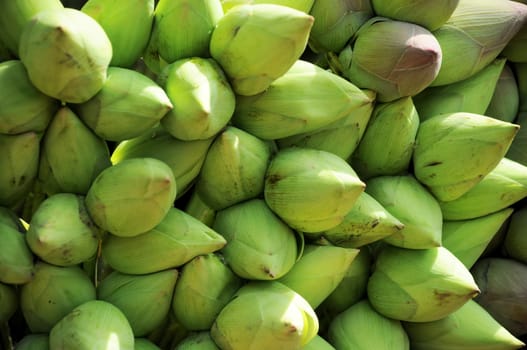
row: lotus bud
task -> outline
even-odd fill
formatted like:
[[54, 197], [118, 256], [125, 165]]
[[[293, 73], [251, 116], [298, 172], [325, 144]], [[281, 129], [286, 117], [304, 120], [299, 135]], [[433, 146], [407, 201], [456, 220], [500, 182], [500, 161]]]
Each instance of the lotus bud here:
[[221, 0], [222, 7], [225, 13], [237, 5], [248, 4], [272, 4], [286, 6], [309, 14], [315, 0]]
[[194, 182], [200, 171], [213, 138], [202, 140], [185, 141], [176, 139], [161, 127], [157, 127], [145, 133], [141, 136], [123, 141], [117, 144], [111, 155], [111, 160], [114, 165], [126, 159], [147, 157], [159, 159], [168, 165], [172, 170], [177, 186], [177, 191], [176, 198], [180, 198], [190, 187]]
[[242, 130], [232, 126], [228, 126], [216, 137], [208, 151], [200, 173], [196, 182], [196, 191], [206, 204], [215, 210], [220, 210], [235, 204], [258, 196], [263, 194], [265, 174], [272, 155], [270, 144]]
[[206, 225], [210, 227], [213, 225], [215, 219], [216, 211], [207, 204], [201, 197], [198, 192], [194, 190], [190, 194], [188, 200], [185, 205], [184, 210], [186, 213], [194, 217]]
[[29, 228], [26, 235], [26, 240], [32, 252], [44, 261], [54, 265], [63, 266], [77, 265], [95, 256], [99, 243], [99, 234], [98, 229], [89, 216], [84, 201], [84, 197], [70, 193], [59, 193], [48, 197], [37, 208], [31, 219]]
[[511, 215], [504, 240], [503, 246], [506, 256], [510, 257], [516, 260], [527, 264], [527, 236], [525, 233], [525, 227], [527, 227], [527, 206], [521, 206]]
[[147, 44], [149, 39], [154, 18], [154, 10], [155, 0], [149, 0], [129, 1], [125, 0], [117, 1], [91, 0], [85, 2], [81, 9], [82, 12], [87, 14], [98, 22], [104, 30], [108, 37], [111, 43], [113, 51], [112, 57], [110, 63], [111, 67], [120, 67], [131, 68], [141, 56]]
[[299, 254], [294, 231], [283, 222], [267, 205], [263, 199], [252, 199], [231, 206], [217, 212], [213, 226], [214, 230], [221, 234], [227, 242], [226, 246], [221, 251], [229, 267], [239, 276], [246, 279], [267, 280], [272, 280], [282, 277], [294, 266]]
[[452, 252], [469, 270], [477, 260], [481, 257], [491, 240], [498, 232], [501, 227], [511, 215], [513, 212], [513, 208], [506, 208], [497, 212], [476, 218], [467, 220], [443, 221], [443, 246]]
[[482, 114], [508, 122], [512, 122], [516, 119], [519, 109], [519, 96], [518, 87], [515, 76], [510, 64], [506, 64], [503, 69], [497, 83], [491, 100], [486, 111]]
[[268, 89], [261, 93], [253, 96], [236, 96], [236, 107], [232, 120], [233, 125], [263, 139], [278, 139], [309, 132], [313, 132], [353, 113], [360, 109], [367, 108], [373, 104], [374, 96], [361, 90], [350, 82], [337, 75], [306, 61], [298, 60], [293, 65], [286, 73], [271, 83]]
[[120, 272], [128, 274], [147, 274], [181, 266], [197, 256], [218, 251], [226, 244], [226, 240], [221, 235], [198, 220], [173, 206], [168, 212], [161, 222], [152, 230], [134, 237], [120, 237], [110, 234], [103, 243], [102, 250], [102, 255], [104, 259], [111, 267]]
[[414, 103], [421, 121], [425, 120], [440, 114], [463, 112], [485, 115], [487, 108], [490, 103], [501, 74], [505, 65], [506, 60], [502, 58], [494, 60], [478, 72], [463, 80], [446, 85], [429, 87], [424, 90], [413, 98]]
[[34, 132], [27, 132], [22, 134], [10, 135], [0, 135], [0, 165], [1, 172], [0, 173], [0, 206], [14, 208], [16, 204], [25, 198], [31, 190], [36, 178], [37, 178], [40, 147], [40, 136]]
[[215, 254], [208, 254], [195, 257], [184, 265], [181, 270], [181, 274], [176, 285], [172, 301], [172, 310], [177, 319], [187, 330], [194, 331], [205, 331], [210, 329], [216, 317], [223, 307], [228, 303], [235, 293], [242, 286], [242, 279], [235, 274], [224, 262], [222, 258]]
[[125, 237], [135, 236], [152, 229], [159, 224], [173, 205], [176, 195], [176, 183], [171, 169], [166, 163], [154, 158], [134, 158], [124, 160], [105, 169], [94, 180], [87, 193], [85, 199], [88, 212], [96, 224], [101, 228], [115, 235]]
[[351, 158], [350, 162], [359, 175], [365, 179], [376, 176], [402, 174], [408, 171], [412, 155], [420, 119], [411, 97], [403, 97], [395, 101], [387, 103], [377, 104], [374, 109], [366, 130]]
[[223, 12], [220, 0], [160, 0], [156, 6], [154, 14], [154, 23], [150, 40], [155, 42], [153, 42], [161, 58], [169, 64], [183, 58], [198, 57], [209, 57], [209, 43], [215, 27], [223, 16]]
[[50, 331], [54, 325], [75, 308], [83, 303], [91, 300], [95, 300], [96, 296], [95, 286], [80, 267], [76, 266], [61, 267], [38, 261], [35, 265], [35, 272], [32, 280], [22, 286], [20, 292], [20, 307], [26, 322], [31, 332], [38, 333], [46, 333]]
[[32, 0], [19, 0], [13, 1], [2, 2], [0, 5], [0, 30], [2, 33], [2, 40], [10, 53], [16, 57], [19, 55], [19, 48], [20, 38], [27, 23], [30, 22], [31, 18], [42, 11], [55, 9], [57, 10], [65, 8], [61, 0], [40, 0], [36, 1]]
[[211, 337], [220, 349], [228, 349], [239, 350], [251, 348], [255, 350], [272, 349], [283, 349], [298, 350], [308, 343], [317, 334], [319, 326], [317, 316], [308, 302], [297, 293], [277, 281], [253, 281], [240, 288], [233, 299], [221, 310], [211, 329]]
[[366, 184], [362, 182], [348, 163], [341, 158], [329, 152], [303, 148], [287, 148], [279, 151], [272, 160], [267, 170], [264, 187], [264, 197], [267, 204], [275, 213], [294, 229], [306, 232], [320, 232], [334, 227], [342, 222], [345, 216], [351, 209], [359, 196], [364, 191]]
[[49, 335], [45, 333], [37, 333], [35, 334], [27, 334], [22, 337], [16, 344], [16, 350], [49, 350]]
[[397, 176], [380, 176], [370, 179], [367, 186], [366, 192], [371, 196], [391, 214], [405, 226], [382, 240], [392, 245], [404, 248], [415, 249], [425, 249], [441, 246], [442, 224], [443, 218], [439, 204], [435, 198], [411, 175], [399, 175]]
[[233, 115], [235, 106], [235, 95], [221, 67], [213, 59], [207, 58], [193, 57], [178, 60], [170, 64], [163, 69], [157, 80], [167, 93], [174, 107], [160, 122], [170, 134], [179, 139], [186, 140], [206, 139], [214, 136], [227, 125]]
[[475, 280], [481, 290], [480, 295], [474, 299], [481, 306], [498, 322], [504, 327], [513, 335], [517, 337], [527, 334], [527, 325], [525, 321], [527, 314], [527, 287], [526, 283], [527, 265], [518, 261], [512, 259], [492, 257], [480, 259], [475, 263], [471, 270]]
[[18, 134], [32, 131], [38, 133], [43, 132], [46, 128], [58, 108], [58, 101], [42, 93], [33, 86], [28, 77], [26, 69], [20, 60], [9, 60], [4, 62], [0, 63], [0, 90], [5, 91], [0, 108], [0, 133], [7, 134]]
[[525, 344], [514, 336], [504, 327], [499, 323], [482, 307], [475, 300], [470, 300], [456, 311], [444, 318], [436, 321], [415, 323], [417, 322], [403, 322], [404, 328], [409, 337], [410, 341], [411, 349], [419, 350], [484, 349], [482, 348], [495, 349], [517, 349], [522, 348]]
[[413, 155], [413, 169], [416, 178], [431, 191], [436, 198], [441, 201], [449, 201], [459, 198], [473, 187], [493, 169], [505, 155], [520, 126], [477, 114], [458, 112], [446, 114], [441, 114], [428, 119], [421, 123], [416, 137], [416, 144]]
[[[525, 50], [525, 43], [527, 43], [527, 21], [519, 30], [509, 41], [500, 54], [505, 57], [508, 61], [513, 62], [520, 62], [524, 63], [527, 62], [527, 50]], [[525, 2], [522, 3], [526, 4]]]
[[14, 315], [18, 308], [19, 302], [19, 298], [16, 290], [13, 285], [5, 284], [0, 282], [0, 322], [4, 323], [8, 322], [13, 315]]
[[108, 302], [119, 308], [123, 313], [129, 322], [135, 336], [140, 337], [145, 336], [161, 325], [169, 312], [174, 289], [178, 275], [178, 271], [174, 269], [170, 269], [154, 273], [141, 275], [131, 275], [125, 274], [115, 271], [106, 276], [97, 286], [97, 298]]
[[433, 31], [443, 26], [451, 16], [461, 0], [424, 1], [398, 0], [394, 1], [384, 0], [372, 0], [372, 5], [374, 10], [377, 15], [401, 21], [409, 22], [417, 24], [431, 31]]
[[152, 80], [143, 74], [131, 69], [109, 67], [106, 81], [99, 92], [89, 100], [74, 107], [75, 111], [88, 127], [104, 140], [119, 141], [136, 137], [148, 131], [153, 127], [171, 110], [173, 106], [164, 90]]
[[373, 257], [368, 248], [364, 247], [359, 252], [350, 265], [345, 274], [342, 280], [333, 291], [328, 295], [317, 309], [317, 312], [323, 312], [329, 315], [331, 320], [332, 318], [366, 297], [366, 290], [367, 284], [371, 271], [372, 261]]
[[361, 193], [356, 202], [340, 224], [330, 229], [317, 234], [304, 233], [308, 237], [315, 235], [321, 235], [333, 244], [338, 246], [345, 247], [358, 248], [387, 237], [403, 229], [405, 225], [395, 217], [387, 210], [375, 199], [367, 193]]
[[158, 31], [151, 31], [151, 35], [148, 43], [144, 53], [143, 54], [142, 61], [145, 65], [146, 71], [145, 75], [147, 75], [151, 78], [155, 79], [161, 72], [169, 63], [162, 58], [159, 53], [158, 44]]
[[123, 313], [116, 307], [108, 302], [100, 300], [92, 300], [84, 303], [75, 308], [56, 324], [52, 329], [49, 335], [49, 340], [50, 350], [69, 349], [85, 350], [92, 349], [109, 349], [134, 350], [134, 336], [131, 326]]
[[369, 348], [381, 350], [400, 349], [410, 350], [410, 345], [408, 337], [400, 321], [386, 317], [376, 311], [372, 306], [368, 300], [363, 300], [356, 303], [335, 317], [330, 324], [328, 330], [328, 339], [333, 346], [337, 349], [362, 349]]
[[203, 331], [199, 332], [194, 332], [190, 334], [181, 341], [173, 350], [220, 350], [215, 343], [211, 336], [209, 331]]
[[147, 338], [138, 338], [136, 337], [134, 341], [134, 350], [162, 350], [159, 347]]
[[26, 242], [25, 235], [12, 227], [3, 223], [0, 223], [0, 240], [2, 243], [2, 249], [0, 249], [0, 282], [8, 284], [23, 284], [28, 282], [33, 278], [34, 266], [32, 253]]
[[[517, 133], [509, 149], [506, 154], [506, 158], [507, 157], [522, 164], [527, 166], [527, 157], [525, 151], [525, 147], [527, 147], [527, 107], [521, 107], [515, 120], [515, 124], [520, 125], [520, 129]], [[527, 62], [524, 66], [527, 68]], [[523, 108], [526, 110], [524, 111], [520, 110]], [[525, 72], [527, 76], [527, 69]]]
[[282, 148], [294, 146], [321, 150], [333, 153], [346, 160], [350, 157], [357, 147], [367, 128], [374, 106], [374, 102], [376, 94], [374, 91], [366, 90], [363, 92], [371, 98], [371, 103], [362, 105], [353, 111], [347, 116], [343, 117], [328, 125], [310, 132], [299, 134], [276, 140], [278, 146]]
[[330, 2], [319, 0], [315, 0], [310, 12], [315, 19], [309, 38], [309, 47], [316, 52], [340, 52], [346, 44], [364, 23], [374, 15], [370, 1], [358, 0], [341, 0]]
[[527, 166], [504, 157], [499, 162], [497, 166], [476, 185], [466, 193], [457, 199], [446, 202], [439, 202], [442, 209], [443, 215], [446, 220], [462, 220], [475, 218], [499, 211], [519, 201], [527, 196]]
[[228, 78], [236, 94], [246, 96], [256, 95], [266, 90], [272, 82], [287, 72], [291, 67], [301, 56], [307, 46], [310, 30], [314, 21], [313, 17], [301, 11], [283, 5], [268, 4], [238, 5], [227, 12], [218, 22], [212, 34], [210, 41], [210, 54], [221, 66]]
[[302, 255], [298, 260], [290, 271], [278, 280], [278, 281], [287, 286], [302, 296], [315, 309], [333, 292], [343, 279], [350, 266], [355, 258], [359, 253], [358, 249], [308, 244], [304, 248]]
[[495, 60], [508, 43], [516, 34], [527, 19], [527, 5], [514, 1], [474, 0], [461, 0], [447, 22], [433, 33], [442, 49], [442, 63], [438, 74], [431, 86], [446, 85], [466, 79], [479, 71]]
[[443, 247], [424, 249], [406, 249], [387, 245], [383, 247], [376, 259], [373, 271], [368, 282], [367, 289], [368, 299], [375, 310], [384, 316], [398, 320], [416, 322], [425, 322], [437, 320], [445, 317], [458, 309], [469, 300], [476, 296], [480, 291], [469, 270], [453, 254]]
[[325, 339], [321, 336], [317, 334], [313, 337], [311, 341], [309, 341], [303, 348], [302, 346], [302, 350], [335, 350], [335, 348]]
[[20, 58], [27, 70], [29, 78], [36, 88], [48, 95], [64, 102], [73, 103], [82, 103], [94, 96], [103, 86], [107, 76], [107, 71], [112, 55], [112, 45], [102, 27], [91, 17], [78, 10], [69, 8], [49, 10], [39, 12], [25, 27], [20, 39], [19, 53]]
[[381, 102], [390, 102], [402, 97], [413, 96], [425, 89], [437, 76], [442, 60], [442, 53], [440, 45], [432, 33], [421, 26], [407, 22], [391, 20], [385, 18], [375, 17], [362, 25], [350, 47], [351, 51], [351, 56], [343, 54], [339, 57], [344, 70], [343, 74], [356, 86], [377, 91], [377, 100]]

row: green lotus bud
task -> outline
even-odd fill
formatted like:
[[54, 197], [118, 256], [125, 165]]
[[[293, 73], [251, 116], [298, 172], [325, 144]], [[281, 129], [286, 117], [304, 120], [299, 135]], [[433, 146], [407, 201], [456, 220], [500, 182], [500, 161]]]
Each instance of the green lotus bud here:
[[513, 208], [507, 208], [497, 212], [480, 217], [468, 220], [446, 221], [443, 222], [443, 246], [455, 255], [466, 267], [470, 269], [476, 261], [480, 258], [493, 237], [497, 234], [500, 228], [506, 221], [510, 217], [513, 212]]
[[377, 92], [377, 100], [381, 102], [389, 102], [403, 97], [415, 95], [425, 89], [437, 76], [442, 60], [442, 53], [440, 45], [431, 32], [421, 26], [407, 22], [391, 20], [379, 17], [375, 17], [362, 25], [355, 38], [348, 48], [352, 53], [349, 61], [344, 49], [339, 58], [344, 70], [344, 75], [354, 84], [361, 88], [371, 89]]
[[25, 68], [21, 61], [17, 60], [10, 60], [0, 63], [0, 89], [5, 92], [0, 109], [0, 133], [7, 134], [18, 134], [31, 131], [39, 133], [44, 131], [58, 108], [58, 104], [56, 100], [45, 95], [34, 87], [29, 79]]
[[443, 218], [439, 204], [435, 198], [411, 175], [400, 175], [398, 176], [381, 176], [370, 179], [367, 184], [366, 192], [371, 196], [404, 225], [404, 227], [383, 239], [385, 242], [395, 246], [412, 249], [425, 249], [441, 246], [442, 224]]
[[206, 225], [210, 227], [212, 226], [216, 215], [216, 211], [207, 204], [203, 200], [197, 191], [193, 190], [190, 194], [188, 200], [185, 205], [184, 210], [186, 213], [194, 217]]
[[527, 40], [527, 23], [524, 24], [519, 30], [509, 41], [500, 54], [505, 57], [508, 61], [513, 62], [527, 62], [527, 52], [524, 47]]
[[263, 199], [252, 199], [247, 201], [233, 205], [217, 212], [214, 223], [212, 227], [226, 239], [227, 243], [222, 252], [226, 262], [233, 271], [239, 276], [246, 279], [271, 280], [279, 278], [285, 274], [294, 266], [298, 256], [297, 242], [294, 231], [283, 222], [277, 215], [272, 212]]
[[374, 109], [366, 130], [351, 158], [350, 162], [359, 175], [365, 179], [376, 176], [385, 175], [396, 175], [406, 173], [410, 164], [420, 119], [411, 97], [404, 97], [392, 102], [377, 104]]
[[25, 235], [9, 225], [0, 222], [0, 240], [2, 243], [2, 249], [0, 249], [0, 282], [11, 284], [23, 284], [28, 282], [32, 279], [34, 267], [33, 260], [33, 256], [26, 242]]
[[147, 157], [159, 159], [165, 163], [171, 168], [177, 184], [177, 191], [176, 198], [180, 197], [190, 188], [200, 171], [213, 138], [202, 140], [185, 141], [176, 139], [161, 127], [157, 127], [152, 130], [138, 137], [120, 142], [113, 151], [111, 157], [111, 161], [115, 164], [120, 162], [126, 159]]
[[410, 339], [411, 349], [420, 350], [453, 350], [476, 349], [517, 349], [522, 348], [525, 344], [521, 341], [513, 336], [508, 330], [495, 320], [486, 310], [473, 300], [470, 300], [456, 311], [444, 318], [436, 321], [416, 323], [414, 322], [404, 322], [403, 325]]
[[219, 348], [236, 350], [249, 349], [256, 350], [271, 349], [298, 350], [308, 343], [318, 332], [318, 321], [317, 316], [309, 303], [297, 293], [277, 281], [253, 281], [240, 288], [233, 299], [221, 310], [211, 329], [211, 337]]
[[141, 275], [131, 275], [125, 274], [115, 271], [111, 273], [102, 280], [97, 287], [97, 298], [108, 302], [119, 308], [126, 317], [129, 322], [135, 336], [139, 337], [147, 335], [161, 325], [169, 312], [175, 285], [178, 278], [178, 271], [174, 269], [170, 269], [154, 273]]
[[165, 90], [174, 106], [160, 122], [170, 134], [179, 139], [186, 140], [206, 139], [214, 136], [227, 125], [233, 114], [235, 106], [235, 96], [221, 67], [213, 59], [207, 58], [193, 57], [178, 60], [166, 66], [161, 72], [158, 81]]
[[340, 52], [346, 44], [364, 23], [374, 15], [370, 1], [358, 0], [341, 0], [330, 2], [319, 0], [315, 0], [310, 13], [315, 19], [313, 26], [310, 32], [309, 43], [309, 47], [316, 52]]
[[103, 243], [102, 250], [102, 255], [105, 261], [115, 270], [128, 274], [146, 274], [180, 266], [197, 256], [220, 250], [226, 244], [226, 240], [221, 235], [198, 220], [173, 206], [168, 212], [161, 222], [152, 230], [134, 237], [120, 237], [110, 234]]
[[15, 57], [19, 55], [19, 46], [20, 40], [23, 30], [26, 25], [30, 21], [32, 17], [42, 11], [56, 9], [63, 9], [64, 7], [60, 0], [19, 0], [15, 1], [5, 1], [0, 4], [0, 31], [2, 34], [2, 40], [9, 51]]
[[437, 320], [447, 316], [458, 309], [469, 300], [476, 296], [480, 291], [469, 270], [453, 254], [443, 247], [424, 249], [407, 249], [386, 245], [381, 250], [375, 261], [373, 272], [368, 282], [367, 289], [368, 299], [375, 310], [384, 316], [398, 320], [416, 322], [425, 322]]
[[[524, 151], [527, 146], [527, 102], [525, 107], [521, 107], [522, 99], [520, 99], [520, 109], [514, 122], [518, 125], [520, 125], [520, 129], [516, 135], [509, 149], [505, 156], [524, 165], [527, 165], [527, 157]], [[527, 63], [523, 65], [525, 65], [525, 74], [527, 77]], [[526, 111], [522, 111], [523, 108]]]
[[44, 333], [39, 333], [37, 334], [28, 334], [23, 336], [16, 344], [16, 350], [49, 350], [49, 335]]
[[355, 150], [363, 136], [368, 125], [373, 110], [376, 93], [370, 90], [363, 91], [370, 99], [371, 103], [362, 105], [353, 111], [347, 116], [341, 118], [330, 124], [310, 132], [299, 134], [276, 140], [279, 147], [282, 148], [294, 146], [306, 148], [311, 148], [330, 152], [335, 154], [343, 159], [347, 160]]
[[223, 16], [223, 12], [220, 0], [160, 0], [156, 6], [154, 14], [154, 22], [149, 45], [153, 45], [161, 58], [168, 63], [184, 58], [197, 57], [209, 57], [209, 44], [213, 32], [219, 20]]
[[317, 334], [301, 349], [304, 350], [335, 350], [335, 348], [326, 340], [324, 338]]
[[451, 16], [461, 0], [426, 1], [422, 1], [398, 0], [394, 1], [382, 0], [372, 0], [372, 5], [374, 10], [377, 15], [403, 21], [414, 23], [424, 27], [431, 31], [433, 31], [443, 26]]
[[98, 136], [106, 140], [119, 141], [139, 136], [153, 127], [171, 110], [173, 106], [164, 90], [151, 79], [135, 70], [115, 67], [109, 67], [106, 81], [99, 92], [93, 97], [87, 101], [74, 107], [77, 114]]
[[254, 96], [236, 96], [236, 108], [231, 121], [234, 125], [262, 139], [277, 139], [304, 133], [315, 131], [355, 112], [360, 108], [373, 105], [373, 95], [366, 93], [343, 78], [306, 61], [298, 60], [293, 65], [286, 73], [271, 83], [267, 90]]
[[0, 192], [0, 206], [12, 208], [30, 192], [34, 182], [37, 177], [38, 169], [40, 146], [40, 137], [34, 132], [27, 132], [22, 134], [12, 135], [4, 135], [0, 134], [0, 164]]
[[496, 167], [477, 184], [467, 192], [455, 200], [443, 202], [439, 202], [445, 220], [463, 220], [476, 218], [500, 211], [519, 201], [527, 196], [527, 166], [522, 165], [507, 158], [502, 158]]
[[78, 306], [90, 300], [95, 300], [96, 296], [95, 286], [81, 268], [77, 266], [60, 267], [38, 261], [35, 265], [34, 275], [32, 280], [22, 286], [20, 292], [20, 307], [26, 322], [32, 332], [37, 333], [41, 332], [46, 333], [50, 331], [56, 323]]
[[362, 248], [353, 260], [350, 266], [346, 271], [342, 280], [330, 294], [328, 295], [317, 309], [317, 311], [322, 310], [331, 315], [331, 320], [332, 318], [366, 297], [366, 289], [371, 270], [372, 262], [372, 255], [367, 248]]
[[229, 79], [233, 89], [237, 94], [247, 96], [259, 94], [268, 88], [272, 82], [287, 72], [290, 68], [300, 57], [307, 45], [310, 30], [314, 21], [313, 17], [301, 11], [286, 6], [271, 4], [257, 4], [253, 5], [240, 5], [233, 8], [219, 19], [210, 39], [210, 54], [220, 65]]
[[108, 145], [82, 122], [74, 112], [68, 107], [61, 107], [54, 117], [44, 135], [38, 176], [44, 192], [50, 195], [63, 192], [80, 194], [85, 195], [94, 180], [100, 172], [111, 165]]
[[162, 350], [158, 346], [148, 339], [146, 338], [138, 338], [136, 337], [134, 341], [134, 350]]
[[90, 187], [86, 195], [86, 206], [90, 215], [95, 223], [101, 228], [108, 231], [117, 236], [128, 237], [135, 236], [152, 229], [159, 224], [173, 205], [176, 195], [176, 183], [171, 169], [166, 163], [154, 158], [133, 158], [124, 160], [105, 169], [98, 175]]
[[508, 122], [512, 122], [516, 119], [519, 109], [519, 96], [518, 87], [515, 76], [510, 64], [506, 64], [503, 69], [497, 83], [491, 100], [486, 111], [482, 114]]
[[172, 301], [172, 309], [175, 316], [180, 323], [187, 329], [191, 331], [205, 331], [210, 329], [216, 317], [224, 306], [228, 303], [234, 294], [242, 286], [242, 279], [235, 274], [222, 260], [222, 258], [215, 254], [207, 254], [195, 257], [184, 265], [181, 270], [181, 274], [176, 285]]
[[72, 103], [82, 103], [94, 96], [102, 87], [106, 79], [107, 69], [112, 56], [112, 48], [111, 43], [103, 29], [93, 18], [76, 9], [65, 8], [39, 12], [24, 29], [20, 39], [19, 56], [27, 70], [29, 78], [35, 87], [47, 95], [62, 101]]
[[460, 197], [474, 186], [497, 165], [506, 153], [520, 126], [477, 114], [458, 112], [454, 113], [442, 114], [430, 118], [421, 123], [416, 138], [416, 144], [413, 155], [413, 169], [416, 178], [432, 192], [435, 197], [442, 201], [450, 201]]
[[332, 228], [341, 223], [346, 215], [351, 209], [359, 196], [364, 190], [366, 185], [359, 178], [349, 164], [341, 158], [328, 152], [304, 148], [287, 148], [279, 151], [271, 161], [266, 174], [264, 189], [264, 198], [269, 207], [292, 228], [306, 232], [318, 232]]
[[503, 244], [503, 248], [505, 252], [506, 256], [510, 257], [526, 264], [527, 264], [527, 236], [525, 233], [525, 229], [527, 222], [527, 206], [521, 206], [511, 215], [506, 232]]
[[463, 112], [478, 114], [484, 114], [491, 100], [494, 91], [504, 67], [506, 60], [502, 58], [494, 60], [478, 72], [463, 80], [446, 85], [429, 87], [424, 90], [413, 98], [415, 106], [419, 115], [421, 121], [425, 120], [440, 114]]
[[117, 1], [90, 0], [85, 2], [81, 9], [82, 12], [87, 14], [96, 20], [104, 30], [108, 37], [111, 43], [113, 51], [110, 65], [114, 67], [120, 67], [131, 68], [141, 56], [148, 42], [154, 18], [154, 0], [147, 0], [129, 1], [125, 0]]
[[8, 284], [0, 283], [0, 322], [4, 323], [8, 322], [13, 315], [17, 311], [19, 302], [19, 298], [14, 286]]
[[173, 350], [220, 350], [212, 338], [209, 331], [202, 331], [200, 332], [194, 332], [190, 334], [181, 341]]
[[216, 137], [208, 151], [200, 173], [196, 182], [196, 191], [205, 203], [215, 210], [220, 210], [242, 201], [257, 197], [263, 193], [265, 174], [271, 158], [271, 148], [269, 144], [258, 138], [236, 127], [228, 126]]
[[84, 203], [84, 197], [69, 193], [58, 193], [46, 198], [40, 205], [32, 216], [26, 236], [26, 240], [32, 252], [44, 261], [55, 265], [64, 266], [77, 265], [95, 256], [99, 243], [99, 231], [89, 216]]
[[319, 236], [323, 237], [336, 246], [357, 248], [382, 239], [387, 237], [403, 229], [405, 225], [386, 210], [380, 203], [367, 193], [361, 193], [356, 202], [351, 209], [345, 216], [343, 221], [336, 226], [328, 230], [318, 233], [305, 233], [306, 237]]
[[442, 61], [440, 70], [431, 86], [446, 85], [466, 79], [479, 71], [495, 60], [507, 44], [520, 29], [527, 18], [527, 5], [514, 1], [474, 0], [461, 0], [447, 22], [433, 33], [442, 48]]
[[377, 312], [372, 306], [368, 300], [362, 300], [347, 309], [335, 317], [330, 324], [328, 330], [328, 339], [333, 346], [338, 349], [366, 349], [368, 348], [382, 350], [400, 349], [410, 350], [410, 343], [408, 337], [400, 321], [396, 319], [390, 319]]
[[304, 248], [302, 255], [294, 265], [291, 270], [278, 280], [302, 296], [314, 309], [318, 307], [330, 293], [332, 293], [344, 277], [346, 272], [359, 252], [359, 249], [337, 247], [335, 246], [326, 246], [307, 244]]
[[85, 350], [92, 349], [109, 349], [134, 350], [134, 336], [131, 327], [124, 314], [116, 307], [106, 301], [98, 300], [92, 300], [84, 303], [75, 308], [56, 324], [52, 329], [49, 335], [49, 340], [50, 350], [69, 349]]
[[502, 325], [513, 335], [517, 337], [527, 333], [527, 325], [525, 322], [527, 315], [527, 310], [526, 295], [527, 287], [526, 283], [527, 265], [513, 259], [493, 257], [488, 257], [477, 261], [471, 269], [474, 279], [480, 288], [482, 293], [474, 299], [481, 306], [498, 322]]
[[221, 0], [221, 4], [224, 11], [225, 12], [238, 5], [247, 4], [272, 4], [285, 6], [302, 11], [308, 14], [313, 6], [314, 0]]
[[144, 53], [142, 59], [147, 71], [151, 78], [156, 78], [160, 73], [169, 63], [167, 62], [160, 56], [158, 46], [158, 35], [157, 31], [152, 31], [150, 38]]

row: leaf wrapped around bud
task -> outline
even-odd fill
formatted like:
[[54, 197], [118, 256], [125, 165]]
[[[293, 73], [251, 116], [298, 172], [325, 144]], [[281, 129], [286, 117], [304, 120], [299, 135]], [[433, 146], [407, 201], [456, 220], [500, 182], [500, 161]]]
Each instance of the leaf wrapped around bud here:
[[288, 71], [291, 66], [300, 58], [306, 47], [314, 18], [304, 12], [286, 6], [273, 4], [245, 4], [234, 7], [225, 13], [223, 17], [219, 19], [210, 39], [210, 54], [220, 65], [226, 74], [236, 94], [247, 96], [259, 94], [268, 88], [271, 83]]
[[427, 249], [406, 249], [385, 245], [381, 250], [375, 261], [373, 272], [368, 282], [367, 291], [368, 298], [374, 309], [384, 316], [398, 320], [416, 322], [425, 322], [437, 320], [445, 317], [458, 309], [468, 301], [476, 296], [480, 291], [469, 270], [451, 253], [445, 247], [439, 247]]
[[347, 162], [341, 158], [329, 152], [311, 149], [294, 147], [280, 150], [273, 158], [267, 170], [264, 187], [264, 198], [269, 207], [292, 228], [306, 232], [318, 232], [333, 228], [344, 220], [345, 215], [349, 212], [366, 186]]
[[408, 22], [391, 20], [379, 17], [374, 17], [362, 26], [351, 44], [341, 51], [339, 59], [343, 69], [343, 74], [354, 84], [361, 88], [371, 89], [377, 92], [377, 100], [383, 102], [389, 102], [403, 97], [415, 95], [425, 89], [436, 77], [441, 66], [442, 58], [442, 49], [433, 34], [421, 26]]

